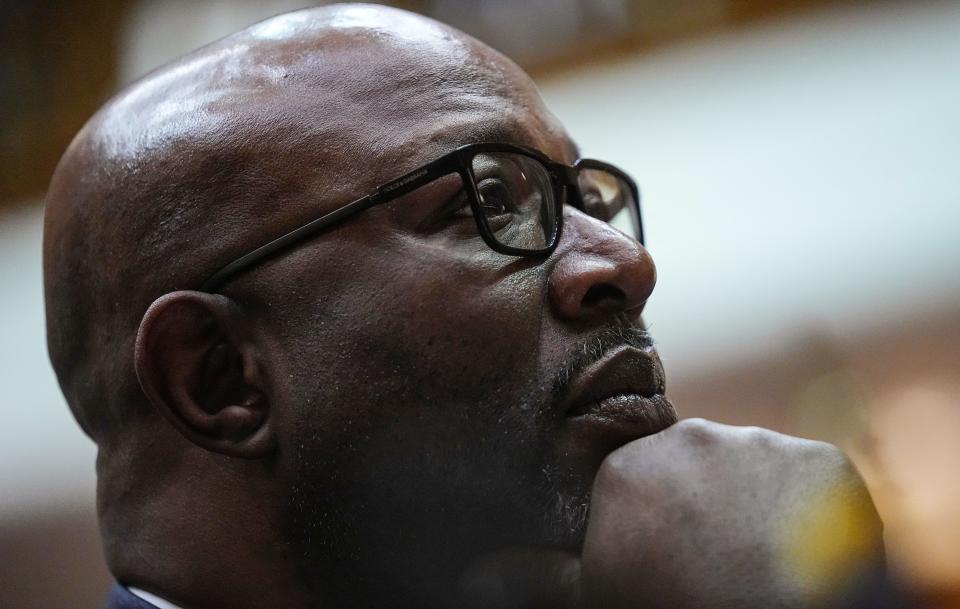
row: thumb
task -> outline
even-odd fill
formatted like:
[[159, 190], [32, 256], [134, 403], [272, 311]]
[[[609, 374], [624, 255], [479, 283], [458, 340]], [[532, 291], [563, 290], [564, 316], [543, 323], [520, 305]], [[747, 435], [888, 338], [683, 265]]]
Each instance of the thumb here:
[[530, 547], [514, 547], [481, 556], [464, 570], [459, 581], [460, 606], [470, 609], [575, 609], [579, 606], [581, 565], [579, 555], [562, 550]]

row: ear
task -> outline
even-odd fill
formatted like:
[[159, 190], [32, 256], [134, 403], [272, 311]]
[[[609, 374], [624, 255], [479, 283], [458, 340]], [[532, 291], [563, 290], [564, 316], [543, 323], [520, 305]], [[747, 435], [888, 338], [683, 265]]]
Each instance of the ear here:
[[135, 365], [139, 383], [151, 403], [190, 441], [207, 450], [244, 458], [261, 458], [273, 452], [276, 440], [271, 423], [270, 410], [255, 343], [251, 340], [248, 325], [242, 313], [233, 301], [225, 296], [192, 291], [177, 291], [163, 296], [154, 301], [142, 318], [136, 341]]

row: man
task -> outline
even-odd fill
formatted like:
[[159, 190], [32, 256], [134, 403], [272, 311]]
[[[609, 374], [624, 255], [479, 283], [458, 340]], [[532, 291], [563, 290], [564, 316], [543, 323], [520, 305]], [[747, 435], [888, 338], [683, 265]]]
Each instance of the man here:
[[184, 609], [278, 607], [836, 607], [849, 600], [882, 554], [879, 522], [859, 476], [836, 448], [766, 432], [695, 421], [679, 422], [664, 394], [664, 372], [639, 317], [655, 283], [654, 263], [642, 245], [635, 188], [628, 176], [605, 163], [585, 161], [523, 72], [505, 57], [451, 28], [406, 12], [374, 6], [343, 5], [282, 15], [212, 44], [146, 77], [114, 98], [86, 125], [65, 154], [50, 185], [45, 232], [45, 268], [49, 353], [79, 425], [98, 443], [98, 505], [107, 563], [121, 585], [112, 594], [112, 607], [180, 606]]

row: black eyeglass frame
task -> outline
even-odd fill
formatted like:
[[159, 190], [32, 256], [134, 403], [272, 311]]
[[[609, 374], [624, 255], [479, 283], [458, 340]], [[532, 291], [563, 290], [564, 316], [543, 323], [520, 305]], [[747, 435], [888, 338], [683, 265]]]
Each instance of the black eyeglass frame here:
[[[605, 171], [623, 180], [631, 188], [639, 242], [644, 243], [639, 190], [634, 180], [622, 170], [605, 162], [593, 159], [579, 159], [572, 166], [556, 162], [537, 150], [515, 144], [483, 142], [465, 145], [375, 188], [374, 191], [321, 216], [247, 253], [222, 267], [204, 281], [199, 290], [211, 293], [223, 285], [227, 280], [283, 250], [318, 233], [336, 223], [376, 205], [394, 200], [446, 175], [458, 172], [467, 191], [469, 203], [481, 237], [490, 248], [502, 254], [527, 257], [544, 256], [553, 252], [561, 236], [563, 223], [563, 205], [568, 204], [586, 213], [578, 180], [580, 169], [592, 169]], [[481, 209], [481, 199], [473, 172], [472, 161], [478, 153], [499, 153], [525, 155], [541, 163], [548, 171], [554, 191], [556, 225], [552, 240], [547, 246], [537, 249], [516, 248], [502, 244], [494, 236]]]

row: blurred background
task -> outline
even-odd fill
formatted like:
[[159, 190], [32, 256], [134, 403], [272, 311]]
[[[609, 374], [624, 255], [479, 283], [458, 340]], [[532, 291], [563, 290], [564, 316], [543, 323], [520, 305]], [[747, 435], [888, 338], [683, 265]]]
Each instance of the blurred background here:
[[[535, 76], [546, 100], [587, 154], [627, 168], [640, 181], [649, 247], [659, 267], [659, 284], [646, 316], [666, 363], [671, 394], [682, 415], [771, 428], [839, 444], [851, 454], [870, 485], [886, 523], [891, 569], [921, 607], [960, 609], [960, 1], [699, 0], [427, 0], [390, 3], [430, 15], [470, 32], [516, 59]], [[100, 607], [110, 580], [102, 559], [94, 511], [94, 446], [74, 425], [52, 373], [45, 352], [40, 249], [44, 191], [58, 157], [85, 120], [118, 88], [186, 51], [276, 13], [316, 4], [302, 0], [4, 0], [0, 5], [0, 397], [0, 608]]]

